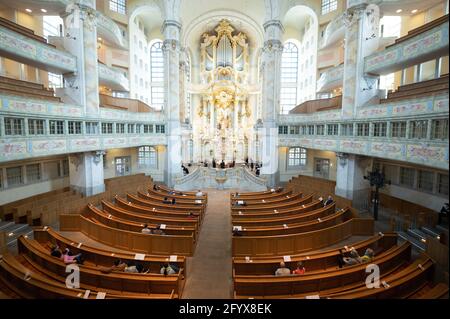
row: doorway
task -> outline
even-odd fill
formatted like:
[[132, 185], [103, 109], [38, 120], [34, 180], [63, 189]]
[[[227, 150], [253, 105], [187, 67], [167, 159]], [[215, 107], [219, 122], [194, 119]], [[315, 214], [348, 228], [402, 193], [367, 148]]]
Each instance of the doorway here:
[[318, 158], [314, 158], [314, 176], [317, 177], [327, 179], [329, 179], [329, 174], [330, 160], [328, 159]]
[[116, 176], [121, 176], [130, 175], [131, 171], [131, 157], [129, 156], [125, 157], [116, 157], [115, 160], [115, 164]]

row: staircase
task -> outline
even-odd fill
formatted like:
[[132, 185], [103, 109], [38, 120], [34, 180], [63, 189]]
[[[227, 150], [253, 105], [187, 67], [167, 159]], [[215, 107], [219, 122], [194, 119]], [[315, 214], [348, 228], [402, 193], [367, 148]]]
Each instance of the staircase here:
[[406, 231], [399, 231], [398, 234], [401, 239], [409, 241], [413, 244], [412, 245], [420, 251], [426, 251], [426, 242], [428, 238], [432, 237], [436, 238], [441, 239], [441, 236], [445, 236], [445, 232], [448, 232], [448, 229], [446, 229], [441, 226], [437, 225], [436, 227], [424, 226], [417, 228], [411, 228]]
[[31, 238], [33, 235], [33, 229], [27, 224], [17, 224], [11, 221], [0, 221], [0, 232], [4, 232], [6, 235], [6, 242], [9, 249], [10, 249], [14, 248], [17, 244], [17, 238], [21, 236], [22, 235], [27, 236]]

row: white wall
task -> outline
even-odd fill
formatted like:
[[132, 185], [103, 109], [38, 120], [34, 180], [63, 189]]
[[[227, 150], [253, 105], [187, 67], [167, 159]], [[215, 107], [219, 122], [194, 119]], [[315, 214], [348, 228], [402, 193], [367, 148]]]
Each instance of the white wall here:
[[442, 197], [427, 193], [421, 192], [415, 190], [406, 188], [395, 185], [389, 185], [379, 191], [394, 197], [399, 198], [436, 211], [440, 211], [444, 203], [448, 202], [448, 198]]
[[13, 188], [0, 191], [0, 205], [12, 202], [39, 194], [63, 188], [69, 186], [70, 182], [68, 177], [67, 177], [46, 181], [39, 183], [35, 183]]

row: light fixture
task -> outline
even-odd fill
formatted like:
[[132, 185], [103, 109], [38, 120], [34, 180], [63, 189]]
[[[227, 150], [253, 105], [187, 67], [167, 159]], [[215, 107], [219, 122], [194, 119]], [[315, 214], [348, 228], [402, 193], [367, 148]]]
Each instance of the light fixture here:
[[414, 14], [419, 10], [415, 9], [410, 12], [413, 14]]
[[31, 13], [32, 11], [33, 10], [26, 8], [28, 9], [25, 9], [26, 12]]
[[48, 11], [45, 9], [41, 9], [40, 8], [41, 12], [46, 13]]
[[402, 9], [398, 9], [397, 11], [396, 9], [396, 13], [401, 13], [402, 11]]
[[102, 38], [100, 37], [98, 37], [98, 41], [102, 41]]

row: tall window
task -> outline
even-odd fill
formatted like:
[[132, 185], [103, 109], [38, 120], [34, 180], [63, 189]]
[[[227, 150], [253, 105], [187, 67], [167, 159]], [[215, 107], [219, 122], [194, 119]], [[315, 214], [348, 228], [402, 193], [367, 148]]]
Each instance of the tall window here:
[[20, 118], [4, 118], [5, 135], [23, 135], [24, 133], [24, 120]]
[[292, 42], [286, 42], [284, 46], [281, 61], [281, 85], [280, 100], [281, 114], [287, 114], [290, 110], [296, 106], [297, 102], [297, 93], [298, 71], [298, 59], [299, 61], [298, 47]]
[[148, 146], [143, 146], [138, 149], [138, 163], [139, 167], [143, 168], [144, 167], [148, 168], [151, 167], [156, 168], [157, 166], [157, 153], [154, 147]]
[[28, 122], [28, 130], [29, 135], [44, 135], [45, 120], [31, 119], [29, 119]]
[[415, 170], [411, 168], [404, 167], [400, 167], [400, 185], [403, 185], [409, 187], [414, 187], [415, 175]]
[[434, 139], [440, 139], [444, 140], [448, 139], [448, 119], [441, 119], [437, 120], [433, 120], [432, 123], [432, 131], [431, 138]]
[[164, 57], [162, 47], [164, 42], [158, 41], [151, 46], [150, 51], [150, 64], [151, 86], [151, 106], [157, 109], [162, 109], [164, 105]]
[[417, 185], [419, 190], [428, 192], [432, 192], [433, 191], [434, 179], [434, 172], [430, 171], [422, 170], [418, 170], [418, 180]]
[[306, 165], [307, 152], [306, 149], [298, 147], [293, 147], [295, 148], [290, 148], [288, 154], [288, 166], [291, 167], [303, 166]]
[[369, 136], [369, 123], [357, 123], [357, 130], [356, 135], [359, 136]]
[[418, 120], [416, 121], [411, 121], [410, 124], [410, 138], [425, 139], [427, 136], [427, 131], [428, 121], [424, 120]]
[[403, 138], [407, 137], [406, 136], [406, 127], [407, 123], [406, 121], [402, 121], [400, 122], [392, 122], [391, 125], [391, 133], [392, 137]]
[[375, 122], [377, 123], [373, 123], [373, 136], [378, 137], [384, 137], [386, 136], [387, 128], [387, 122]]
[[321, 10], [321, 14], [323, 15], [333, 11], [337, 9], [337, 0], [322, 0]]
[[110, 0], [109, 3], [109, 9], [112, 11], [117, 12], [121, 14], [126, 14], [126, 0]]
[[40, 164], [38, 163], [36, 164], [34, 164], [26, 165], [26, 169], [27, 183], [30, 183], [39, 181], [41, 179]]
[[8, 187], [16, 186], [17, 185], [21, 185], [23, 182], [22, 170], [22, 166], [18, 166], [16, 167], [12, 167], [6, 168], [6, 175]]

